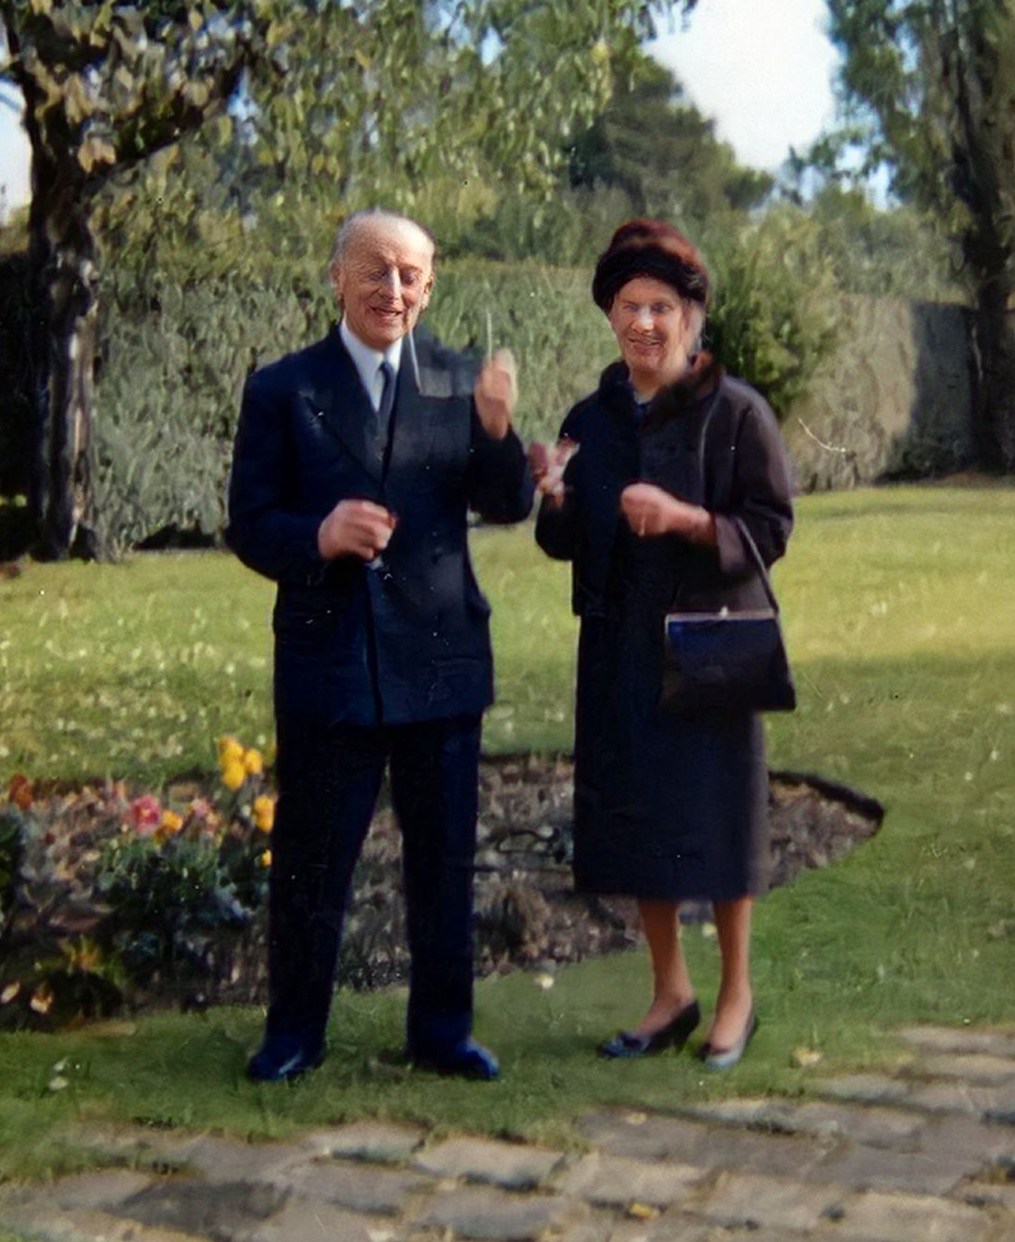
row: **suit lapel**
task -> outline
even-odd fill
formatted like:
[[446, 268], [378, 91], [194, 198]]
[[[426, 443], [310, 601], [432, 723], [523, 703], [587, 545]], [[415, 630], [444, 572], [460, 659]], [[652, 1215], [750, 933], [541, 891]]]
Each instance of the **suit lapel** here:
[[328, 358], [328, 371], [321, 390], [322, 420], [327, 429], [338, 438], [367, 473], [376, 481], [381, 482], [381, 464], [373, 450], [373, 431], [375, 415], [369, 396], [364, 388], [357, 369], [336, 329], [328, 339], [332, 348]]

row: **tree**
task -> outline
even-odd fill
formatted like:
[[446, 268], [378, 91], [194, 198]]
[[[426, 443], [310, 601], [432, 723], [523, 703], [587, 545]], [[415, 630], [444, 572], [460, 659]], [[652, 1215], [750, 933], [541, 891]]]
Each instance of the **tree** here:
[[578, 137], [569, 152], [570, 176], [572, 186], [618, 186], [627, 193], [636, 212], [683, 217], [693, 229], [737, 209], [744, 211], [760, 205], [772, 190], [773, 178], [767, 173], [739, 165], [729, 144], [715, 137], [715, 123], [684, 98], [683, 89], [669, 70], [645, 55], [639, 55], [626, 81], [590, 128]]
[[251, 19], [237, 20], [225, 5], [189, 9], [179, 4], [52, 3], [48, 0], [5, 0], [0, 5], [10, 57], [2, 72], [19, 86], [25, 99], [24, 123], [32, 149], [32, 192], [28, 225], [28, 299], [30, 307], [26, 341], [32, 413], [32, 457], [29, 474], [29, 502], [37, 527], [37, 551], [43, 557], [65, 556], [73, 547], [89, 556], [96, 552], [91, 511], [90, 442], [98, 251], [91, 220], [96, 199], [115, 173], [180, 140], [232, 96], [265, 31]]
[[859, 128], [870, 168], [884, 162], [891, 168], [894, 194], [933, 212], [942, 227], [957, 239], [975, 302], [980, 456], [985, 468], [1015, 471], [1015, 167], [1015, 0], [828, 0], [832, 35], [845, 54], [840, 83], [851, 121]]
[[18, 85], [25, 99], [25, 125], [33, 153], [28, 255], [31, 312], [25, 345], [31, 371], [32, 444], [29, 495], [41, 557], [96, 553], [90, 477], [90, 441], [99, 243], [95, 208], [101, 194], [115, 192], [127, 172], [218, 116], [221, 142], [243, 141], [283, 186], [292, 171], [343, 185], [357, 149], [394, 162], [417, 184], [433, 169], [481, 167], [480, 155], [512, 167], [523, 182], [552, 186], [562, 143], [575, 124], [587, 124], [610, 92], [609, 47], [633, 47], [652, 31], [652, 14], [670, 7], [664, 0], [610, 0], [578, 6], [556, 0], [267, 0], [0, 0], [8, 53], [0, 77]]

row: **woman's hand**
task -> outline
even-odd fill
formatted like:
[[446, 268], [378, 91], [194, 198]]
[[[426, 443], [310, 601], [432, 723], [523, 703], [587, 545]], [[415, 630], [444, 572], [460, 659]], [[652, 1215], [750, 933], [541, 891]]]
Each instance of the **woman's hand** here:
[[638, 483], [625, 488], [620, 497], [621, 510], [632, 531], [640, 537], [651, 538], [674, 534], [690, 542], [715, 546], [715, 525], [711, 514], [705, 508], [682, 501], [654, 484]]
[[559, 505], [564, 497], [563, 475], [569, 460], [578, 450], [579, 444], [563, 436], [555, 445], [548, 445], [535, 441], [528, 450], [530, 468], [538, 493]]

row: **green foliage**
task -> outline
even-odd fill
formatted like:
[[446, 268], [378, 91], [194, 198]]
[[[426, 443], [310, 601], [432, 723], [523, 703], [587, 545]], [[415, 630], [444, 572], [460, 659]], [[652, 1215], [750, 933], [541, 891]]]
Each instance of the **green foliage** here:
[[148, 839], [115, 839], [104, 857], [98, 891], [111, 909], [102, 929], [132, 982], [147, 986], [157, 977], [164, 986], [198, 979], [211, 969], [210, 960], [218, 945], [222, 929], [240, 929], [251, 919], [253, 911], [239, 900], [236, 885], [216, 843], [211, 838], [176, 836], [160, 847]]
[[861, 188], [845, 186], [834, 180], [825, 184], [812, 200], [809, 213], [820, 230], [820, 247], [833, 263], [837, 282], [843, 292], [885, 297], [943, 301], [964, 300], [965, 292], [955, 267], [955, 253], [931, 218], [917, 208], [903, 204], [879, 210]]
[[765, 395], [780, 418], [804, 391], [818, 363], [835, 344], [839, 304], [834, 266], [815, 223], [803, 212], [785, 205], [769, 212], [759, 221], [733, 238], [716, 237], [712, 255], [717, 294], [706, 334], [715, 352], [730, 372], [747, 380]]
[[[265, 173], [249, 180], [284, 201], [289, 177], [301, 187], [314, 178], [348, 190], [354, 173], [371, 199], [377, 168], [394, 169], [395, 205], [412, 207], [416, 187], [434, 173], [469, 176], [490, 165], [510, 171], [520, 184], [548, 191], [561, 160], [559, 137], [591, 121], [610, 93], [609, 46], [632, 53], [639, 39], [652, 33], [652, 15], [661, 0], [606, 0], [594, 6], [572, 6], [555, 1], [471, 0], [451, 8], [407, 0], [369, 0], [361, 5], [212, 0], [199, 4], [3, 0], [0, 9], [8, 55], [0, 64], [0, 81], [11, 80], [22, 91], [33, 162], [33, 200], [29, 217], [30, 315], [27, 353], [33, 360], [29, 497], [41, 555], [59, 558], [77, 547], [91, 556], [100, 544], [90, 518], [94, 507], [87, 448], [91, 440], [92, 339], [98, 198], [123, 191], [131, 168], [170, 148], [234, 104], [205, 135], [224, 182], [235, 184], [241, 220], [248, 186], [235, 173], [247, 166]], [[128, 529], [137, 503], [128, 486], [106, 528]], [[184, 506], [196, 522], [207, 516], [202, 496]], [[191, 217], [207, 213], [192, 199]], [[110, 436], [107, 457], [121, 451]]]
[[693, 104], [684, 100], [682, 88], [670, 72], [644, 54], [634, 64], [630, 75], [589, 129], [576, 138], [569, 150], [569, 172], [571, 185], [592, 188], [603, 185], [622, 189], [630, 199], [633, 214], [646, 214], [674, 220], [694, 234], [706, 225], [759, 206], [774, 186], [770, 175], [738, 164], [730, 145], [716, 138], [714, 120], [705, 117]]
[[10, 803], [0, 806], [0, 938], [1, 942], [12, 912], [24, 849], [24, 829], [23, 814], [17, 806]]
[[[142, 272], [117, 267], [107, 272], [100, 349], [102, 363], [96, 401], [96, 497], [105, 546], [120, 552], [166, 526], [216, 535], [224, 525], [225, 484], [242, 383], [248, 371], [322, 336], [335, 316], [334, 301], [322, 265], [313, 277], [283, 270], [249, 280], [242, 274], [215, 272], [177, 284], [181, 270]], [[441, 266], [427, 324], [444, 340], [460, 348], [485, 347], [487, 311], [498, 343], [511, 346], [522, 361], [520, 425], [526, 436], [554, 435], [566, 408], [596, 382], [600, 368], [613, 356], [612, 336], [589, 298], [586, 273], [527, 265], [452, 263]]]

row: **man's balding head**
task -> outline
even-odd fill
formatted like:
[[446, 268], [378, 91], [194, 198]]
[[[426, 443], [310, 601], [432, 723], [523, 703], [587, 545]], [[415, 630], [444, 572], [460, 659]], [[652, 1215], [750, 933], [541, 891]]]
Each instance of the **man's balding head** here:
[[428, 248], [431, 266], [437, 245], [431, 233], [420, 223], [403, 214], [376, 207], [371, 207], [354, 212], [344, 219], [337, 229], [329, 266], [332, 270], [340, 262], [354, 238], [362, 233], [380, 230], [408, 237], [415, 235]]

